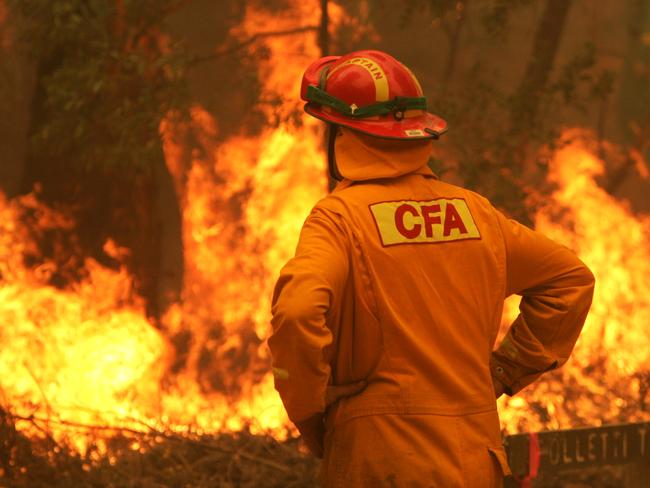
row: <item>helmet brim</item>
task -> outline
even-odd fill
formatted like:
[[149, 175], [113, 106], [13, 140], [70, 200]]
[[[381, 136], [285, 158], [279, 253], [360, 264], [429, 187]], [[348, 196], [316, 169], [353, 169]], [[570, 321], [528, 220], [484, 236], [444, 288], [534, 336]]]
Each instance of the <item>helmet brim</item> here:
[[308, 102], [304, 107], [305, 112], [312, 116], [329, 123], [337, 124], [368, 135], [388, 139], [410, 140], [429, 139], [437, 139], [447, 131], [447, 122], [436, 115], [426, 112], [424, 114], [399, 120], [391, 120], [390, 116], [377, 120], [354, 119], [332, 111], [326, 111], [321, 107]]

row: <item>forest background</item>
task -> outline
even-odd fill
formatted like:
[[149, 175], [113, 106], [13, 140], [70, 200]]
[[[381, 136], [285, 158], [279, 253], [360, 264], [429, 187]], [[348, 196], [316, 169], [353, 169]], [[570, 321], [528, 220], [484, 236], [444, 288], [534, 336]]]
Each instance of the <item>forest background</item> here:
[[[160, 315], [179, 292], [182, 278], [182, 246], [178, 198], [164, 161], [159, 124], [170, 110], [185, 118], [193, 104], [200, 104], [218, 122], [217, 143], [239, 134], [250, 135], [290, 118], [299, 123], [296, 112], [269, 117], [268, 106], [299, 96], [295, 93], [276, 94], [276, 98], [260, 98], [262, 84], [254, 65], [266, 55], [265, 40], [275, 36], [317, 36], [323, 53], [343, 53], [362, 48], [384, 49], [414, 69], [428, 97], [430, 109], [448, 119], [450, 130], [437, 145], [432, 167], [443, 178], [478, 191], [512, 215], [529, 224], [536, 202], [552, 191], [545, 179], [548, 167], [538, 148], [556, 145], [562, 128], [581, 127], [592, 130], [599, 141], [611, 141], [648, 157], [650, 136], [650, 6], [644, 1], [477, 0], [338, 1], [347, 18], [334, 31], [323, 17], [317, 26], [296, 26], [296, 31], [275, 32], [273, 25], [247, 40], [231, 36], [250, 3], [270, 12], [291, 8], [289, 1], [151, 1], [7, 0], [0, 6], [0, 150], [0, 187], [9, 198], [36, 189], [41, 200], [74, 216], [75, 232], [58, 239], [75, 239], [74, 245], [65, 246], [79, 255], [89, 255], [110, 266], [112, 260], [101, 248], [108, 237], [132, 251], [129, 266], [153, 316]], [[636, 211], [650, 211], [646, 185], [633, 158], [602, 154], [608, 166], [601, 183], [611, 194], [628, 199]], [[43, 248], [42, 258], [70, 262], [71, 256]], [[313, 0], [315, 10], [328, 2]], [[190, 134], [184, 144], [195, 145]], [[74, 266], [60, 267], [74, 274]]]

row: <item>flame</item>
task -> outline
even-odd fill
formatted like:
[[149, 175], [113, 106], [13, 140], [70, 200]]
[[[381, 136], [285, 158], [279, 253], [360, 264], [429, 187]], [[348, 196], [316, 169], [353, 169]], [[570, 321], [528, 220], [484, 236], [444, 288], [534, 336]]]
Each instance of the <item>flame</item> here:
[[[563, 134], [566, 145], [557, 151], [550, 165], [550, 179], [558, 187], [535, 217], [536, 228], [551, 238], [574, 250], [593, 272], [597, 280], [593, 304], [571, 359], [561, 370], [544, 376], [538, 382], [512, 398], [505, 398], [499, 402], [502, 424], [508, 432], [565, 428], [623, 421], [648, 420], [650, 416], [645, 410], [645, 389], [650, 373], [650, 285], [648, 278], [650, 274], [650, 216], [633, 214], [626, 202], [618, 200], [597, 185], [596, 178], [604, 173], [604, 162], [597, 158], [592, 136], [582, 131], [572, 130]], [[509, 324], [517, 314], [515, 299], [510, 299], [506, 308], [504, 323]]]
[[[183, 205], [182, 214], [185, 273], [182, 300], [171, 307], [157, 325], [146, 317], [143, 300], [133, 292], [133, 282], [125, 268], [110, 271], [91, 259], [85, 261], [86, 278], [62, 288], [49, 287], [47, 277], [57, 266], [52, 262], [33, 269], [23, 263], [23, 256], [38, 249], [22, 216], [26, 207], [48, 215], [62, 228], [65, 218], [40, 205], [34, 195], [11, 201], [0, 197], [0, 281], [0, 323], [5, 324], [0, 331], [0, 397], [3, 405], [19, 415], [45, 418], [54, 436], [83, 450], [87, 442], [73, 430], [76, 423], [143, 429], [147, 426], [198, 432], [238, 431], [246, 427], [253, 432], [271, 432], [277, 437], [286, 436], [289, 423], [273, 385], [264, 339], [269, 333], [271, 288], [282, 264], [293, 254], [302, 222], [315, 202], [325, 194], [327, 184], [322, 148], [323, 135], [320, 124], [303, 116], [297, 98], [303, 69], [319, 54], [314, 30], [264, 40], [270, 56], [256, 64], [265, 86], [261, 97], [288, 97], [267, 108], [279, 124], [254, 136], [240, 135], [219, 144], [217, 122], [200, 106], [192, 107], [190, 127], [180, 125], [172, 115], [160, 123], [166, 160]], [[318, 12], [303, 4], [273, 16], [273, 31], [317, 24]], [[232, 34], [244, 39], [269, 29], [269, 13], [248, 6], [244, 21]], [[191, 128], [201, 148], [189, 154], [182, 143], [184, 133]], [[118, 260], [124, 252], [108, 241], [104, 249]], [[190, 162], [184, 176], [185, 158]]]
[[[267, 107], [267, 117], [284, 121], [298, 115], [299, 123], [283, 122], [276, 128], [266, 128], [257, 136], [236, 135], [221, 145], [215, 142], [217, 122], [199, 106], [193, 107], [191, 124], [201, 145], [201, 156], [192, 158], [187, 177], [183, 215], [186, 284], [181, 302], [170, 310], [163, 321], [167, 329], [177, 334], [191, 331], [192, 337], [184, 370], [178, 378], [178, 394], [164, 399], [165, 411], [205, 430], [241, 429], [245, 423], [253, 423], [251, 431], [272, 430], [278, 436], [289, 424], [270, 375], [268, 353], [262, 342], [269, 334], [270, 300], [274, 281], [281, 267], [293, 254], [301, 225], [313, 205], [325, 192], [327, 183], [321, 147], [323, 138], [320, 124], [303, 116], [297, 97], [304, 68], [318, 55], [315, 35], [310, 33], [269, 38], [265, 43], [269, 56], [257, 64], [260, 79], [265, 81], [261, 99], [290, 94], [282, 103]], [[315, 13], [310, 6], [301, 5], [274, 15], [273, 31], [283, 31], [316, 24]], [[232, 34], [245, 39], [268, 30], [269, 14], [248, 5], [244, 22]], [[164, 123], [166, 157], [172, 167], [179, 167], [174, 161], [183, 157], [183, 148], [173, 142], [184, 128]]]
[[[20, 414], [38, 413], [48, 418], [64, 418], [78, 422], [95, 422], [101, 419], [120, 417], [130, 418], [154, 413], [147, 399], [160, 381], [163, 373], [159, 361], [165, 348], [165, 339], [146, 321], [142, 300], [132, 294], [132, 280], [124, 268], [116, 271], [105, 268], [90, 258], [85, 262], [88, 278], [63, 290], [47, 285], [53, 266], [46, 264], [29, 269], [22, 262], [23, 254], [37, 249], [27, 230], [20, 222], [25, 209], [40, 211], [39, 225], [47, 225], [46, 220], [53, 218], [60, 220], [54, 225], [60, 226], [64, 218], [39, 206], [32, 194], [10, 202], [0, 195], [0, 223], [2, 237], [0, 241], [2, 286], [0, 292], [0, 369], [3, 373], [0, 382], [0, 399]], [[106, 250], [115, 246], [109, 242]], [[138, 404], [141, 412], [134, 410]]]

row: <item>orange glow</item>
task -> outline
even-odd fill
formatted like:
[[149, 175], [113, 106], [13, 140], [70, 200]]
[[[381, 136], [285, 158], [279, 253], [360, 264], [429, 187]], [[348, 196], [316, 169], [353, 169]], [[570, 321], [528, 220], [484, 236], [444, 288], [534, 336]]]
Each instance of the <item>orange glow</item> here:
[[[35, 414], [55, 420], [64, 419], [76, 422], [110, 424], [117, 418], [144, 418], [155, 413], [151, 398], [162, 378], [164, 363], [160, 362], [165, 350], [165, 339], [145, 319], [142, 301], [132, 293], [132, 281], [125, 269], [115, 271], [104, 268], [92, 259], [85, 261], [88, 278], [62, 291], [45, 285], [54, 266], [44, 265], [31, 269], [25, 267], [22, 262], [23, 252], [35, 248], [18, 218], [19, 208], [29, 208], [41, 213], [40, 225], [49, 225], [48, 219], [60, 219], [53, 225], [61, 225], [63, 218], [39, 206], [32, 195], [13, 202], [0, 198], [0, 272], [3, 280], [0, 292], [0, 345], [1, 403], [21, 415]], [[107, 252], [116, 247], [108, 241]]]

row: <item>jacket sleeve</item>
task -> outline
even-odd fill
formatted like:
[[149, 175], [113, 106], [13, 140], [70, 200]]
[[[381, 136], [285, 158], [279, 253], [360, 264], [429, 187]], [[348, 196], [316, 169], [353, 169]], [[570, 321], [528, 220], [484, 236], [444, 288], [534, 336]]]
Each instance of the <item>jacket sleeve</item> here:
[[349, 243], [344, 229], [337, 215], [316, 208], [307, 219], [302, 229], [295, 257], [288, 262], [282, 269], [274, 291], [272, 302], [272, 334], [268, 341], [272, 357], [275, 385], [281, 397], [290, 419], [295, 423], [325, 410], [325, 390], [330, 378], [330, 362], [332, 334], [325, 321], [332, 302], [342, 293], [349, 271]]
[[537, 379], [542, 373], [559, 367], [567, 361], [582, 328], [592, 301], [595, 280], [590, 270], [573, 252], [538, 233], [496, 212], [505, 243], [506, 257], [506, 296], [513, 294], [521, 295], [520, 313], [509, 329], [503, 341], [491, 356], [491, 373], [504, 384], [506, 393], [512, 395]]

